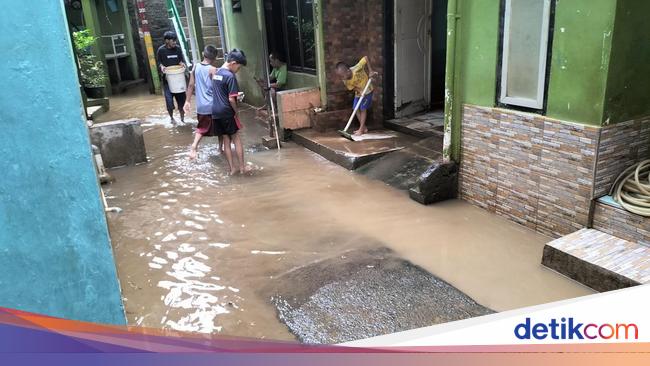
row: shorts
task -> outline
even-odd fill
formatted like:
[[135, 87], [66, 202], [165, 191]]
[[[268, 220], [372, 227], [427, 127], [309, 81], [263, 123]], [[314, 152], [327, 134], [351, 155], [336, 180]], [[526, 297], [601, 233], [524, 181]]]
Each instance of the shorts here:
[[213, 119], [212, 128], [213, 126], [213, 133], [218, 136], [227, 135], [231, 136], [237, 133], [242, 127], [241, 123], [237, 117], [233, 116], [233, 117]]
[[212, 115], [210, 114], [206, 115], [202, 114], [197, 114], [198, 125], [197, 126], [196, 132], [204, 136], [215, 136], [214, 132], [212, 127], [213, 123]]
[[[373, 93], [369, 93], [364, 97], [362, 102], [360, 106], [359, 105], [359, 110], [367, 110], [371, 108], [372, 106]], [[353, 103], [353, 108], [356, 108], [360, 98], [355, 96]]]

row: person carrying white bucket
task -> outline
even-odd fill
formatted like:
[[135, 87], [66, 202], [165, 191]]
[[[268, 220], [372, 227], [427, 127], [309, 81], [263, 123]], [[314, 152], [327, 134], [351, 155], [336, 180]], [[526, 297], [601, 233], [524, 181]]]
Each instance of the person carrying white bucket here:
[[181, 48], [177, 46], [177, 35], [172, 31], [168, 31], [164, 33], [165, 43], [157, 51], [157, 60], [160, 70], [163, 74], [163, 90], [167, 109], [172, 123], [175, 123], [173, 113], [175, 109], [174, 100], [176, 100], [176, 107], [179, 110], [181, 122], [184, 122], [184, 112], [183, 108], [186, 100], [186, 86], [185, 71], [186, 65]]

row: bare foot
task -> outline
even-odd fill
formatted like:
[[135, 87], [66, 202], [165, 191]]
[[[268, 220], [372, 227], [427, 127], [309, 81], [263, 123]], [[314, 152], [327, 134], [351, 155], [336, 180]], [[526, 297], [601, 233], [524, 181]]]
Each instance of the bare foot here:
[[196, 159], [197, 157], [197, 152], [196, 150], [192, 148], [190, 151], [189, 156], [189, 160], [193, 160], [192, 161]]
[[254, 169], [253, 167], [249, 165], [245, 165], [244, 167], [240, 169], [240, 174], [247, 174], [251, 173]]
[[360, 136], [366, 133], [368, 133], [368, 129], [366, 128], [362, 128], [364, 129], [359, 129], [354, 132], [355, 137], [356, 136]]
[[237, 173], [237, 169], [233, 168], [232, 167], [229, 175], [232, 176], [233, 176]]

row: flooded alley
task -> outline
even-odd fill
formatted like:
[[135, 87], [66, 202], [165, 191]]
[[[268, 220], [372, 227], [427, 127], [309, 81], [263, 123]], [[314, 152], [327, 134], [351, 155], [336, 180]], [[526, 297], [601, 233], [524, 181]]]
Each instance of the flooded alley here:
[[[465, 301], [479, 315], [585, 295], [593, 291], [539, 265], [543, 246], [550, 239], [456, 199], [426, 207], [409, 199], [406, 193], [347, 170], [293, 143], [284, 143], [282, 151], [270, 151], [261, 146], [261, 136], [267, 133], [263, 121], [257, 120], [253, 109], [245, 106], [242, 115], [246, 160], [256, 169], [251, 176], [228, 176], [225, 161], [218, 153], [216, 138], [205, 138], [195, 162], [187, 160], [195, 121], [188, 119], [184, 125], [169, 125], [161, 96], [130, 94], [111, 98], [111, 111], [100, 117], [99, 122], [127, 118], [141, 118], [149, 163], [110, 170], [116, 181], [104, 187], [109, 205], [123, 209], [107, 215], [128, 324], [185, 331], [282, 340], [310, 340], [299, 332], [320, 331], [318, 323], [295, 325], [299, 317], [288, 318], [276, 296], [283, 295], [290, 300], [302, 296], [315, 301], [330, 286], [328, 305], [321, 301], [319, 306], [344, 312], [350, 297], [356, 297], [369, 308], [385, 308], [381, 298], [367, 298], [356, 286], [331, 290], [332, 284], [343, 283], [342, 273], [362, 273], [364, 284], [382, 279], [369, 273], [377, 267], [374, 263], [409, 263], [401, 273], [438, 278], [451, 301]], [[359, 335], [371, 336], [388, 330], [378, 329], [330, 340], [336, 341]], [[422, 326], [447, 320], [429, 318], [407, 324]], [[370, 323], [377, 321], [370, 310], [361, 322]], [[398, 305], [397, 317], [412, 311]], [[395, 277], [395, 289], [403, 286]], [[394, 295], [383, 290], [386, 300]], [[414, 281], [408, 285], [420, 286], [422, 281]]]

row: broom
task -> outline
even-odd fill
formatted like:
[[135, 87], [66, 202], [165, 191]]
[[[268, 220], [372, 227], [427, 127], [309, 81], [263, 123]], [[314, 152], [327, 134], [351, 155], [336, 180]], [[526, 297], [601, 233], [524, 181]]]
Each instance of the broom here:
[[347, 124], [343, 130], [338, 131], [342, 136], [352, 141], [355, 141], [352, 135], [346, 131], [350, 128], [352, 122], [364, 99], [366, 95], [366, 93], [372, 82], [372, 78], [369, 78], [367, 83], [358, 102], [355, 107], [347, 123]]

